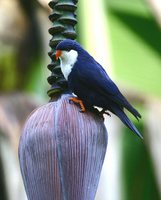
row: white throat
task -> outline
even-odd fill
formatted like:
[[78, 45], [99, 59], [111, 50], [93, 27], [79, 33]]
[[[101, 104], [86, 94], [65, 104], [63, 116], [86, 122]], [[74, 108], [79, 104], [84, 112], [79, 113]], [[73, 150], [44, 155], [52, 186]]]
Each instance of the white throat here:
[[78, 55], [77, 51], [73, 50], [68, 51], [70, 52], [66, 51], [62, 51], [62, 53], [60, 57], [60, 64], [61, 70], [66, 80], [68, 80], [68, 77], [73, 67], [77, 60]]

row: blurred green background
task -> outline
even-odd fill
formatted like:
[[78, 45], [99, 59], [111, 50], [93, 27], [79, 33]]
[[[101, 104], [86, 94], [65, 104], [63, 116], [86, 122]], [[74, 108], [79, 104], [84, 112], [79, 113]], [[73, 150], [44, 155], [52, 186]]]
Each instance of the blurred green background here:
[[[102, 64], [125, 95], [130, 101], [139, 111], [142, 115], [142, 119], [139, 123], [134, 120], [134, 122], [144, 137], [143, 141], [135, 136], [116, 119], [112, 115], [111, 119], [107, 119], [106, 123], [109, 134], [109, 142], [105, 164], [103, 171], [104, 177], [100, 183], [96, 200], [161, 200], [161, 103], [161, 13], [161, 2], [154, 0], [135, 0], [131, 1], [127, 0], [80, 0], [78, 4], [78, 23], [77, 27], [78, 41]], [[27, 116], [33, 109], [49, 100], [46, 93], [50, 87], [46, 80], [50, 73], [46, 68], [50, 61], [47, 52], [51, 49], [47, 46], [50, 39], [48, 29], [51, 25], [48, 19], [50, 11], [47, 5], [48, 0], [41, 0], [37, 1], [29, 0], [0, 0], [0, 78], [1, 82], [0, 87], [1, 92], [0, 95], [0, 200], [22, 200], [26, 199], [20, 172], [17, 155], [18, 143], [22, 127]]]
[[142, 92], [150, 95], [154, 95], [161, 96], [161, 88], [158, 86], [161, 85], [161, 81], [160, 77], [161, 71], [161, 37], [160, 28], [156, 22], [155, 18], [152, 15], [148, 6], [145, 1], [137, 0], [132, 1], [122, 0], [119, 1], [113, 0], [106, 4], [106, 9], [109, 9], [109, 19], [111, 36], [112, 46], [114, 61], [114, 66], [115, 72], [118, 78], [136, 88]]

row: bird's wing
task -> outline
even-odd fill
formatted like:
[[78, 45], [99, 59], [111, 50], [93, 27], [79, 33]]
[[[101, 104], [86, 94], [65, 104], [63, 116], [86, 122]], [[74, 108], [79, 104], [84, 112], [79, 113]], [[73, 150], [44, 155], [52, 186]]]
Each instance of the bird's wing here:
[[94, 60], [89, 60], [89, 62], [79, 62], [75, 63], [79, 66], [76, 66], [78, 75], [80, 80], [85, 84], [86, 84], [96, 90], [96, 91], [105, 95], [116, 95], [119, 91], [116, 85], [115, 84], [109, 77], [105, 71], [99, 63], [92, 61]]
[[118, 88], [105, 71], [99, 63], [98, 63], [93, 59], [92, 59], [88, 61], [90, 62], [83, 62], [85, 61], [77, 62], [77, 71], [79, 78], [80, 82], [81, 81], [89, 87], [100, 94], [108, 98], [122, 108], [124, 107], [128, 110], [138, 119], [138, 117], [140, 118], [141, 116], [131, 105], [125, 98], [121, 93]]

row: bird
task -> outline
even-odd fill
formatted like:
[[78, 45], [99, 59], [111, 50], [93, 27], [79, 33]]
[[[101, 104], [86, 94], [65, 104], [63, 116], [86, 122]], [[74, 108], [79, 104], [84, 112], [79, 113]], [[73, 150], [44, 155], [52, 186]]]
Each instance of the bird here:
[[56, 55], [55, 53], [56, 60], [60, 59], [60, 66], [62, 73], [68, 84], [68, 86], [71, 91], [75, 96], [68, 100], [78, 104], [79, 104], [82, 112], [86, 112], [87, 109], [91, 109], [97, 107], [103, 109], [99, 112], [102, 114], [106, 114], [111, 115], [107, 112], [109, 111], [118, 117], [130, 130], [143, 139], [143, 137], [136, 127], [130, 120], [125, 112], [125, 110], [129, 111], [138, 121], [141, 117], [140, 113], [134, 108], [122, 94], [117, 86], [109, 76], [103, 67], [83, 48], [79, 43], [74, 40], [69, 39], [65, 39], [57, 44], [56, 49]]

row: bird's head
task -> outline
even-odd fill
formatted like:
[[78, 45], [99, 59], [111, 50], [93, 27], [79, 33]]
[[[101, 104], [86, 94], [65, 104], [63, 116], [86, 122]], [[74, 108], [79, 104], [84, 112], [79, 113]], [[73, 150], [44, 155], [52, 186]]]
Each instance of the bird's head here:
[[81, 47], [76, 41], [68, 39], [61, 41], [56, 47], [56, 59], [60, 58], [61, 59], [67, 57], [65, 56], [69, 56], [70, 53], [75, 51], [78, 53], [78, 52], [81, 48]]
[[79, 52], [80, 52], [82, 48], [76, 41], [68, 39], [61, 41], [56, 47], [56, 58], [57, 60], [60, 59], [61, 68], [62, 72], [63, 73], [65, 78], [68, 79], [68, 76], [72, 69], [78, 58]]
[[68, 79], [68, 77], [70, 73], [71, 72], [73, 67], [74, 67], [76, 62], [78, 61], [80, 67], [80, 63], [87, 62], [88, 64], [89, 60], [89, 59], [93, 59], [88, 53], [88, 52], [81, 47], [80, 44], [73, 40], [67, 39], [66, 39], [62, 41], [56, 46], [56, 58], [57, 60], [60, 59], [60, 64], [62, 72], [63, 73], [65, 78]]

